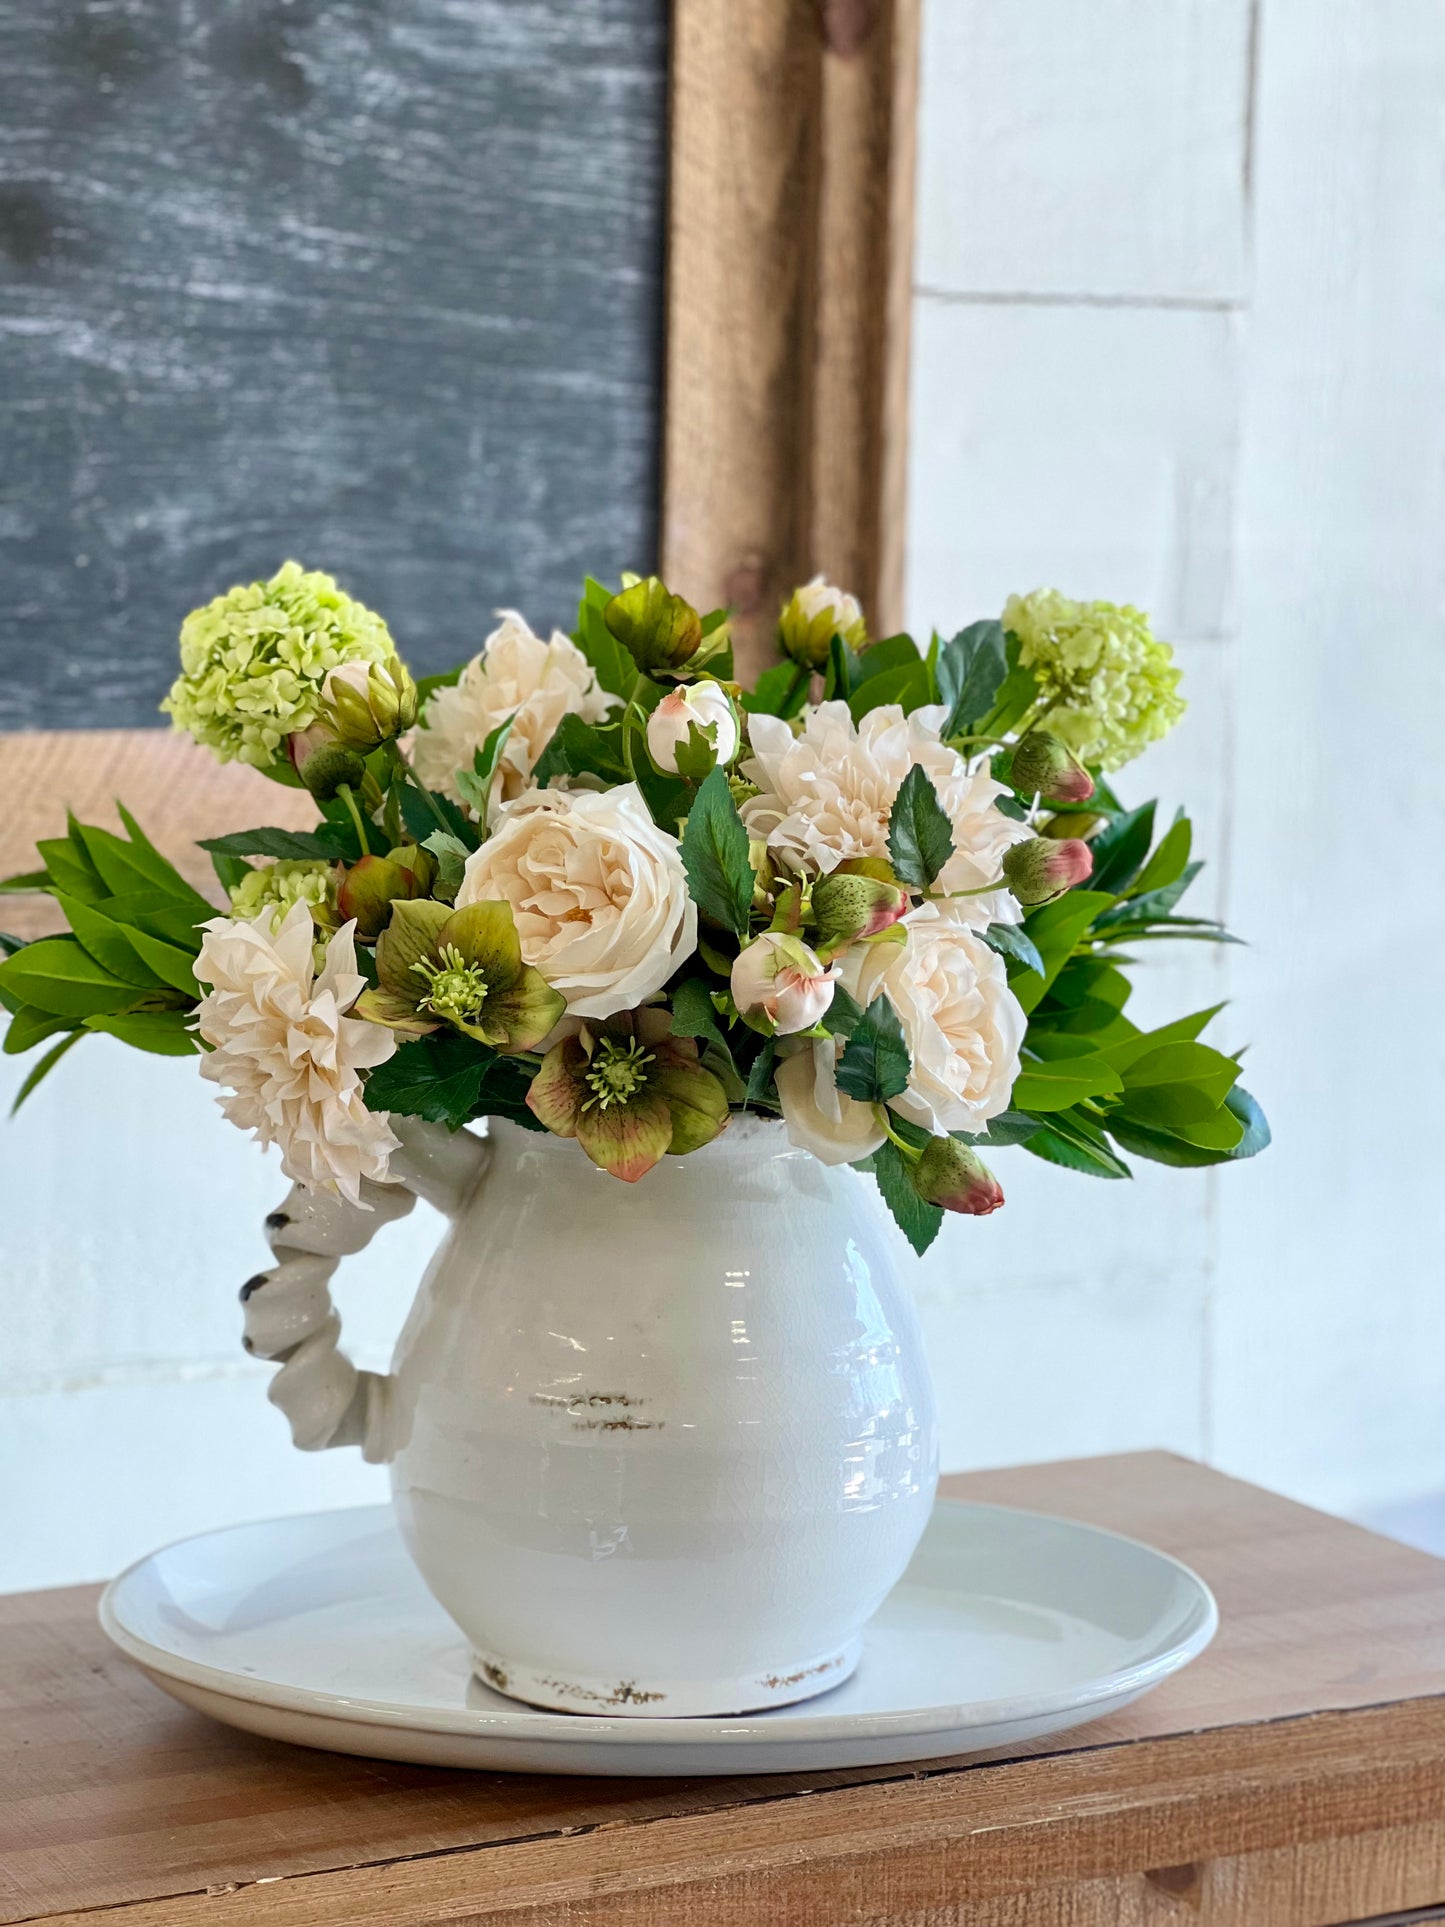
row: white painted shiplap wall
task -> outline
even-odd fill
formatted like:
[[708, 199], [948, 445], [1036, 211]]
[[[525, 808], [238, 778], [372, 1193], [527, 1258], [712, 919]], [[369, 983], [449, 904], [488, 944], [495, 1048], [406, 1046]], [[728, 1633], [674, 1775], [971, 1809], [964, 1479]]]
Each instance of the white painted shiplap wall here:
[[1220, 1035], [1251, 1044], [1249, 1079], [1273, 1118], [1276, 1146], [1255, 1164], [1205, 1176], [1144, 1172], [1132, 1192], [1028, 1166], [1020, 1153], [1002, 1170], [1011, 1206], [983, 1227], [951, 1226], [925, 1277], [952, 1462], [1175, 1443], [1323, 1506], [1379, 1515], [1427, 1535], [1445, 1512], [1445, 1189], [1438, 1175], [1439, 1101], [1445, 1086], [1445, 884], [1431, 859], [1445, 829], [1438, 742], [1445, 672], [1441, 545], [1445, 449], [1445, 12], [1432, 0], [925, 0], [920, 220], [916, 280], [908, 616], [921, 629], [996, 610], [1008, 590], [1051, 583], [1075, 594], [1142, 603], [1181, 647], [1193, 708], [1173, 740], [1122, 777], [1127, 794], [1188, 798], [1211, 869], [1198, 886], [1253, 946], [1151, 972], [1150, 1009], [1232, 996]]
[[[1211, 869], [1196, 889], [1254, 941], [1250, 951], [1193, 951], [1148, 973], [1139, 1001], [1158, 1016], [1232, 995], [1224, 1036], [1253, 1040], [1250, 1077], [1276, 1124], [1277, 1147], [1251, 1167], [1203, 1176], [1142, 1169], [1134, 1186], [1092, 1184], [1011, 1153], [998, 1160], [1010, 1207], [984, 1223], [952, 1225], [918, 1274], [954, 1467], [1162, 1443], [1327, 1505], [1420, 1523], [1413, 1501], [1445, 1490], [1445, 1188], [1436, 1172], [1438, 1093], [1445, 1089], [1445, 891], [1431, 866], [1445, 841], [1445, 789], [1435, 775], [1445, 679], [1440, 540], [1445, 443], [1445, 32], [1432, 0], [927, 0], [909, 565], [910, 620], [946, 628], [1038, 583], [1145, 604], [1182, 649], [1193, 707], [1180, 731], [1125, 781], [1191, 806]], [[239, 1356], [235, 1288], [266, 1259], [259, 1220], [285, 1189], [274, 1168], [224, 1122], [191, 1069], [98, 1040], [70, 1056], [0, 1142], [0, 1590], [98, 1577], [165, 1539], [225, 1521], [381, 1496], [385, 1479], [350, 1453], [295, 1455], [264, 1393], [268, 1370]], [[349, 1338], [365, 1364], [382, 1365], [437, 1228], [422, 1209], [353, 1263], [341, 1288]], [[24, 1067], [0, 1059], [0, 1103]]]

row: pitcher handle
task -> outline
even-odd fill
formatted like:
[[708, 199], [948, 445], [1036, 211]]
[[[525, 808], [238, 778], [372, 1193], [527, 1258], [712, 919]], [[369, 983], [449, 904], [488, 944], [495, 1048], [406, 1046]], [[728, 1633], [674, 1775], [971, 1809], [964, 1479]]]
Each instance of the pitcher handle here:
[[366, 1210], [338, 1196], [294, 1185], [283, 1204], [266, 1218], [266, 1232], [276, 1264], [248, 1280], [240, 1292], [245, 1318], [243, 1344], [249, 1354], [280, 1363], [267, 1394], [288, 1420], [294, 1444], [305, 1451], [358, 1443], [367, 1462], [384, 1463], [393, 1455], [388, 1420], [390, 1375], [358, 1370], [340, 1348], [341, 1321], [331, 1299], [330, 1282], [342, 1258], [363, 1250], [382, 1227], [409, 1214], [418, 1196], [455, 1218], [486, 1167], [492, 1149], [485, 1140], [464, 1130], [453, 1134], [441, 1126], [393, 1115], [390, 1123], [402, 1146], [390, 1159], [396, 1182], [361, 1184]]

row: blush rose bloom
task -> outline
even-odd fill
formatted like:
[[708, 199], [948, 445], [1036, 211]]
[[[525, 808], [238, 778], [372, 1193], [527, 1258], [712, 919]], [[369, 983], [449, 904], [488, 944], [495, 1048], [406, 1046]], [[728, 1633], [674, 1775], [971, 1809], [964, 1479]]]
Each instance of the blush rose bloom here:
[[360, 1202], [360, 1180], [387, 1181], [389, 1153], [398, 1147], [386, 1114], [366, 1109], [361, 1073], [386, 1061], [397, 1048], [395, 1037], [383, 1027], [345, 1015], [367, 982], [356, 969], [352, 922], [345, 925], [327, 944], [322, 974], [314, 975], [313, 922], [308, 903], [296, 901], [273, 928], [274, 906], [269, 905], [251, 922], [220, 917], [208, 922], [195, 968], [198, 979], [211, 987], [198, 1008], [199, 1033], [213, 1048], [200, 1060], [201, 1075], [229, 1091], [218, 1100], [230, 1121], [254, 1131], [262, 1146], [279, 1145], [284, 1173], [296, 1182]]
[[906, 1091], [890, 1101], [892, 1110], [935, 1133], [982, 1132], [990, 1119], [1007, 1108], [1018, 1070], [1027, 1017], [1008, 985], [1004, 962], [956, 912], [964, 906], [925, 903], [904, 918], [908, 943], [855, 946], [845, 965], [844, 984], [864, 1007], [881, 991], [887, 995], [899, 1018], [912, 1060], [912, 1073]]
[[[1031, 832], [996, 808], [996, 799], [1007, 792], [983, 764], [975, 771], [939, 737], [947, 713], [941, 705], [924, 706], [906, 717], [899, 705], [883, 705], [868, 712], [856, 726], [845, 703], [834, 700], [806, 710], [799, 735], [778, 718], [757, 714], [748, 719], [753, 757], [740, 770], [760, 791], [741, 806], [747, 829], [791, 868], [826, 873], [849, 858], [888, 858], [888, 819], [900, 786], [912, 765], [920, 765], [930, 778], [953, 831], [954, 853], [934, 885], [940, 893], [974, 890], [999, 877], [1003, 851]], [[1019, 907], [1003, 890], [963, 901], [960, 906], [973, 926], [1020, 919]]]
[[493, 782], [492, 802], [513, 800], [531, 785], [532, 771], [565, 714], [575, 713], [588, 723], [601, 722], [618, 699], [599, 689], [591, 666], [569, 638], [557, 631], [545, 643], [515, 611], [500, 611], [500, 625], [487, 639], [482, 652], [468, 663], [456, 685], [435, 691], [425, 706], [423, 722], [410, 739], [409, 747], [415, 771], [426, 786], [461, 802], [454, 775], [459, 768], [472, 769], [475, 754], [496, 727], [511, 717], [513, 721]]
[[854, 1163], [876, 1151], [886, 1138], [873, 1106], [838, 1091], [835, 1081], [836, 1065], [844, 1040], [827, 1036], [805, 1042], [801, 1050], [778, 1061], [775, 1076], [785, 1129], [791, 1143], [830, 1166]]
[[697, 921], [676, 839], [655, 825], [635, 784], [600, 792], [531, 791], [502, 808], [491, 836], [468, 858], [456, 906], [503, 900], [511, 905], [524, 961], [566, 998], [570, 1016], [601, 1019], [631, 1009], [659, 990], [696, 945]]

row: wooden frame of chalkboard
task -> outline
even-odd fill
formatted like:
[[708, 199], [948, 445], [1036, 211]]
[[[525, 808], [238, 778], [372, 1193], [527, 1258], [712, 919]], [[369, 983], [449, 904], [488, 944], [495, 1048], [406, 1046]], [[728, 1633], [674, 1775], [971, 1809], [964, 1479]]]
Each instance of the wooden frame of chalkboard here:
[[[662, 574], [699, 604], [732, 606], [743, 674], [765, 666], [777, 606], [790, 587], [818, 569], [857, 591], [882, 634], [901, 622], [908, 343], [919, 0], [670, 0], [666, 275], [659, 548]], [[54, 833], [67, 803], [92, 821], [110, 822], [118, 793], [202, 888], [215, 887], [192, 842], [263, 808], [274, 821], [309, 820], [309, 799], [268, 785], [254, 770], [222, 765], [166, 730], [79, 730], [0, 735], [0, 777], [17, 864], [37, 836]], [[46, 905], [14, 899], [5, 922], [24, 936], [47, 926]]]

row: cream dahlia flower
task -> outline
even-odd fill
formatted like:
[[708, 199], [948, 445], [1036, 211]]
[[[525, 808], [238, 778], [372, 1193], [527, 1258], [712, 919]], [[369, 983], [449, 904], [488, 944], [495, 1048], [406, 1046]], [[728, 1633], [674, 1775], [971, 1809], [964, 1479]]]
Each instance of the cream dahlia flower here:
[[[855, 727], [846, 703], [833, 700], [807, 709], [799, 736], [781, 719], [758, 714], [749, 719], [753, 758], [741, 771], [760, 791], [740, 808], [750, 835], [764, 839], [777, 857], [792, 868], [828, 872], [848, 858], [887, 858], [889, 818], [894, 799], [911, 765], [920, 764], [932, 781], [953, 832], [955, 852], [934, 886], [939, 893], [974, 890], [999, 876], [1002, 852], [1031, 832], [996, 809], [996, 799], [1007, 792], [983, 764], [974, 772], [939, 736], [947, 713], [942, 706], [923, 706], [906, 717], [898, 704], [871, 709]], [[1004, 890], [961, 905], [973, 925], [1018, 920], [1018, 907]]]
[[458, 769], [472, 769], [474, 756], [497, 725], [514, 718], [493, 783], [493, 801], [511, 801], [531, 786], [532, 771], [565, 714], [574, 712], [590, 723], [601, 722], [617, 699], [600, 689], [591, 666], [574, 644], [558, 631], [545, 643], [515, 611], [500, 611], [500, 626], [487, 638], [482, 652], [468, 663], [456, 685], [436, 690], [427, 702], [420, 727], [409, 741], [415, 772], [428, 787], [461, 802], [454, 775]]
[[279, 1145], [284, 1173], [297, 1182], [360, 1202], [360, 1180], [387, 1181], [389, 1153], [399, 1146], [385, 1115], [371, 1112], [364, 1105], [361, 1073], [387, 1060], [397, 1047], [389, 1029], [345, 1015], [366, 983], [356, 969], [351, 922], [329, 940], [320, 977], [314, 976], [313, 927], [309, 905], [296, 901], [275, 928], [270, 905], [250, 922], [218, 917], [204, 925], [205, 936], [195, 968], [198, 979], [212, 987], [199, 1006], [199, 1031], [212, 1049], [201, 1059], [201, 1075], [225, 1088], [220, 1107], [232, 1122], [254, 1131], [262, 1146]]
[[845, 963], [844, 983], [860, 1004], [866, 1005], [882, 991], [897, 1012], [913, 1063], [908, 1089], [890, 1102], [899, 1115], [939, 1133], [984, 1131], [989, 1119], [1006, 1109], [1018, 1071], [1027, 1018], [1008, 985], [1003, 959], [985, 944], [959, 913], [966, 906], [925, 903], [904, 918], [908, 943], [856, 946]]
[[604, 1018], [634, 1007], [659, 990], [696, 945], [698, 914], [689, 894], [677, 840], [655, 825], [636, 785], [628, 784], [603, 792], [534, 790], [503, 807], [487, 840], [467, 860], [456, 908], [487, 901], [510, 902], [524, 960], [565, 997], [573, 1017]]

